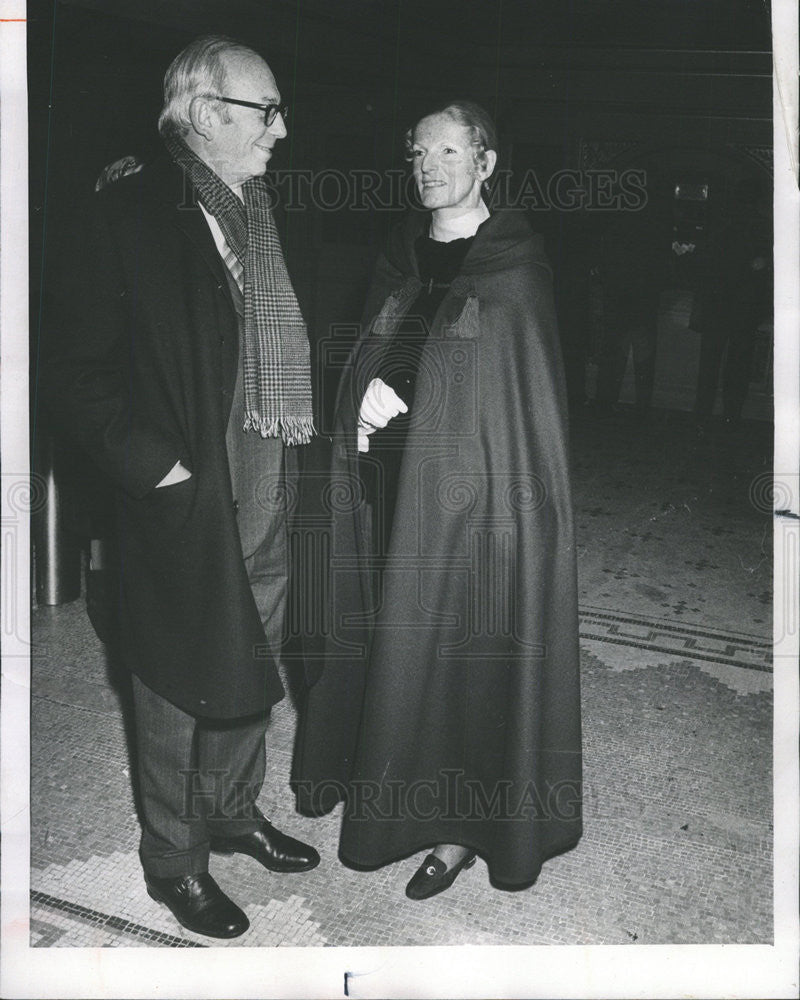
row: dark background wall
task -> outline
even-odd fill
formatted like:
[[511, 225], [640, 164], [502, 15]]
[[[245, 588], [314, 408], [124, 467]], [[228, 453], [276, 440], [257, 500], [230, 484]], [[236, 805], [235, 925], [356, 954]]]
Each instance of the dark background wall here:
[[[39, 292], [58, 251], [47, 232], [59, 209], [90, 190], [103, 165], [129, 152], [147, 158], [159, 148], [156, 129], [162, 74], [173, 56], [194, 35], [212, 31], [233, 34], [265, 54], [292, 109], [290, 131], [272, 163], [275, 171], [402, 170], [402, 129], [433, 104], [457, 95], [480, 100], [500, 123], [502, 163], [519, 175], [532, 168], [543, 183], [559, 169], [643, 166], [668, 188], [683, 177], [709, 180], [714, 198], [730, 198], [739, 180], [754, 178], [767, 199], [771, 164], [771, 65], [769, 8], [764, 0], [438, 0], [34, 0], [29, 5], [29, 40], [32, 330], [37, 334]], [[356, 321], [371, 262], [396, 211], [358, 212], [343, 205], [330, 175], [316, 197], [328, 200], [328, 209], [305, 197], [305, 207], [284, 212], [287, 254], [315, 340], [326, 335], [332, 324]], [[532, 211], [533, 225], [549, 233], [558, 265], [558, 233], [564, 229], [565, 213], [545, 204]], [[395, 192], [386, 201], [399, 205]]]

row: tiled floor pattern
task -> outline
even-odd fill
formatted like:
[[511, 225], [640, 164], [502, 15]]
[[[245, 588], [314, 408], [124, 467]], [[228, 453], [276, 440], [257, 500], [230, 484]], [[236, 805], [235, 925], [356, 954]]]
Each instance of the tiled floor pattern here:
[[30, 893], [32, 905], [49, 911], [46, 920], [41, 921], [31, 918], [31, 945], [40, 947], [55, 944], [65, 930], [74, 931], [71, 921], [77, 919], [88, 925], [85, 929], [85, 941], [77, 940], [74, 944], [96, 947], [102, 947], [117, 944], [128, 944], [129, 935], [136, 939], [129, 944], [142, 946], [165, 945], [171, 947], [202, 947], [202, 945], [134, 922], [117, 915], [106, 914], [35, 890]]
[[714, 631], [638, 617], [632, 617], [594, 608], [582, 607], [580, 619], [580, 638], [629, 647], [650, 652], [683, 655], [695, 660], [772, 672], [772, 643], [755, 636], [735, 635], [729, 632]]
[[[511, 894], [491, 889], [483, 863], [462, 874], [447, 893], [421, 904], [408, 901], [402, 892], [419, 859], [408, 859], [375, 872], [354, 872], [336, 860], [339, 812], [317, 820], [295, 815], [288, 785], [295, 717], [289, 698], [275, 708], [270, 726], [267, 779], [260, 806], [279, 826], [317, 845], [323, 861], [315, 871], [295, 876], [273, 876], [246, 857], [213, 857], [212, 873], [250, 916], [251, 929], [227, 946], [256, 945], [763, 943], [772, 941], [770, 585], [769, 544], [761, 539], [770, 516], [751, 501], [751, 483], [763, 464], [768, 437], [756, 428], [737, 441], [696, 439], [687, 425], [636, 428], [620, 421], [577, 426], [574, 440], [581, 583], [585, 772], [585, 836], [576, 849], [548, 863], [534, 888]], [[136, 851], [139, 831], [131, 783], [125, 716], [102, 650], [79, 602], [34, 614], [31, 941], [38, 946], [208, 946], [209, 940], [185, 931], [145, 893]], [[660, 541], [646, 527], [669, 495], [677, 512], [683, 491], [696, 498], [692, 515], [659, 527]]]

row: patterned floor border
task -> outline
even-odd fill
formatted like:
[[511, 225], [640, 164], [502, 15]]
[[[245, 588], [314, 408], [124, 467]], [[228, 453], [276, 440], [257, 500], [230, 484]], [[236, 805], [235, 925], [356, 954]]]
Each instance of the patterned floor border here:
[[708, 662], [716, 663], [764, 672], [772, 672], [772, 643], [760, 637], [686, 625], [679, 625], [644, 616], [622, 615], [605, 609], [582, 606], [580, 610], [580, 638], [631, 647]]
[[83, 920], [99, 930], [106, 929], [134, 936], [155, 945], [165, 945], [171, 947], [207, 947], [202, 944], [159, 931], [120, 917], [104, 913], [48, 894], [37, 890], [31, 890], [30, 895], [32, 907], [38, 905], [58, 912], [71, 918]]

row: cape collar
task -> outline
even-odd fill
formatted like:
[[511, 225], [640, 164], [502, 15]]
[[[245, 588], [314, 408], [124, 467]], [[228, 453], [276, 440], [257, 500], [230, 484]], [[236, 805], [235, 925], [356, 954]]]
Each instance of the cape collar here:
[[[467, 275], [500, 271], [526, 263], [540, 265], [549, 272], [550, 268], [541, 235], [532, 233], [525, 211], [500, 209], [493, 212], [479, 227], [462, 266], [462, 274]], [[385, 253], [388, 264], [402, 274], [419, 276], [414, 244], [418, 236], [429, 233], [430, 213], [412, 209], [391, 233]]]

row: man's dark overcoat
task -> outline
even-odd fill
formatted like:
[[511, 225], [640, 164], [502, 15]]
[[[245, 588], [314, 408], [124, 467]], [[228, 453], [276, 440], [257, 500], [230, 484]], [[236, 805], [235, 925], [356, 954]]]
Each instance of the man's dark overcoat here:
[[[282, 698], [283, 691], [250, 588], [240, 546], [225, 439], [238, 363], [238, 325], [222, 262], [208, 226], [181, 171], [165, 158], [95, 194], [81, 222], [73, 259], [64, 263], [50, 312], [50, 358], [45, 368], [46, 392], [59, 425], [71, 432], [116, 485], [120, 560], [119, 614], [122, 652], [131, 670], [158, 693], [191, 714], [213, 718], [234, 718], [261, 711]], [[177, 485], [154, 488], [180, 458], [193, 475]]]
[[498, 212], [481, 225], [436, 314], [422, 352], [409, 430], [396, 460], [401, 465], [389, 550], [377, 553], [379, 504], [368, 505], [364, 477], [369, 458], [356, 452], [356, 424], [362, 395], [400, 324], [411, 324], [421, 284], [414, 243], [430, 217], [413, 213], [395, 231], [378, 265], [367, 305], [364, 334], [343, 377], [335, 429], [332, 478], [325, 498], [332, 515], [329, 589], [332, 605], [322, 664], [310, 664], [311, 688], [301, 725], [294, 773], [300, 809], [318, 814], [346, 796], [341, 837], [341, 856], [358, 865], [377, 866], [439, 843], [463, 844], [482, 854], [495, 881], [513, 887], [532, 883], [546, 858], [575, 845], [581, 834], [581, 742], [576, 564], [568, 467], [566, 403], [549, 268], [540, 241], [518, 213]]

